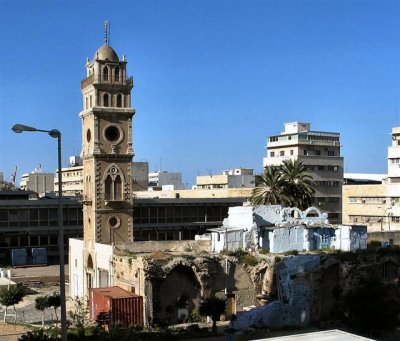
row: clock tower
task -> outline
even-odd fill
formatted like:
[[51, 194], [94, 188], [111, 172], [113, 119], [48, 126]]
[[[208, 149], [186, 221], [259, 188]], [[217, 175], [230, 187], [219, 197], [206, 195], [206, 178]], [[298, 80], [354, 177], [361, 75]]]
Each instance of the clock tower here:
[[112, 244], [116, 242], [133, 242], [132, 173], [132, 159], [134, 155], [132, 140], [132, 119], [135, 112], [131, 105], [131, 91], [133, 87], [133, 79], [127, 75], [127, 63], [125, 55], [120, 59], [109, 43], [108, 25], [106, 25], [106, 35], [105, 44], [97, 50], [93, 60], [86, 61], [87, 78], [80, 83], [83, 96], [83, 110], [80, 114], [82, 121], [82, 138], [83, 142], [82, 151], [84, 185], [83, 198], [84, 258], [87, 271], [86, 280], [87, 287], [98, 286], [96, 270], [96, 253], [95, 244]]

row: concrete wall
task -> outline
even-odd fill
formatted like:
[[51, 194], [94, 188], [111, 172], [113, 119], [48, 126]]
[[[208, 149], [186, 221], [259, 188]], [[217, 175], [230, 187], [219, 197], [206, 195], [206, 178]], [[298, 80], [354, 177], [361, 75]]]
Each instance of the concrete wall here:
[[84, 297], [84, 278], [85, 274], [84, 267], [84, 244], [83, 240], [75, 239], [71, 238], [69, 241], [69, 281], [70, 279], [69, 293], [70, 297]]
[[146, 191], [148, 190], [149, 178], [149, 167], [148, 162], [132, 162], [132, 169], [133, 187], [133, 191]]
[[278, 228], [273, 230], [271, 235], [269, 234], [270, 247], [269, 248], [270, 252], [275, 253], [280, 253], [289, 251], [294, 250], [303, 251], [301, 250], [306, 249], [304, 243], [305, 239], [305, 235], [306, 229], [300, 225], [295, 227], [285, 228]]
[[368, 241], [371, 242], [371, 241], [388, 242], [392, 245], [400, 245], [400, 231], [387, 231], [383, 232], [374, 232], [368, 233]]
[[194, 251], [199, 252], [203, 251], [210, 252], [211, 248], [211, 240], [186, 240], [184, 241], [145, 241], [130, 243], [119, 243], [115, 244], [116, 248], [122, 251], [126, 250], [133, 253], [148, 253], [157, 251], [162, 252], [168, 252], [166, 251], [177, 252]]

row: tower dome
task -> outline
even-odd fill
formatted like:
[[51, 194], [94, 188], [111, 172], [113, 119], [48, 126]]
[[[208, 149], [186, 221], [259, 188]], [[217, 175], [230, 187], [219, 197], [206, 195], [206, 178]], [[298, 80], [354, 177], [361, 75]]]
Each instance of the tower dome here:
[[98, 49], [95, 55], [95, 59], [113, 61], [113, 62], [117, 62], [119, 61], [119, 57], [118, 56], [111, 46], [107, 44], [105, 44], [100, 48]]

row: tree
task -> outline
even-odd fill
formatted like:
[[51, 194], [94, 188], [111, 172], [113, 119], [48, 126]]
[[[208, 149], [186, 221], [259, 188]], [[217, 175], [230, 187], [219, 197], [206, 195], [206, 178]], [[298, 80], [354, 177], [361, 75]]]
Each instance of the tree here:
[[253, 205], [262, 205], [269, 204], [274, 205], [279, 204], [286, 205], [290, 203], [290, 200], [284, 192], [285, 188], [284, 182], [281, 175], [280, 168], [276, 166], [269, 166], [264, 169], [264, 173], [257, 179], [259, 184], [253, 191], [251, 201]]
[[48, 297], [48, 307], [52, 307], [54, 310], [54, 311], [56, 318], [56, 325], [58, 321], [57, 309], [61, 306], [61, 297], [59, 293], [58, 292], [54, 292], [53, 294]]
[[314, 188], [315, 184], [313, 180], [312, 176], [307, 173], [307, 168], [301, 161], [297, 160], [294, 161], [290, 159], [284, 161], [280, 168], [281, 169], [282, 179], [285, 185], [285, 194], [291, 198], [291, 205], [304, 209], [311, 205], [313, 196], [315, 192]]
[[215, 297], [208, 297], [210, 298], [206, 298], [203, 302], [202, 301], [199, 307], [199, 312], [201, 316], [210, 316], [213, 322], [212, 328], [215, 335], [217, 333], [217, 329], [216, 322], [220, 320], [220, 316], [224, 313], [226, 304], [226, 300]]
[[85, 328], [89, 326], [89, 310], [85, 299], [83, 298], [76, 297], [74, 300], [74, 309], [70, 311], [70, 316], [72, 320], [72, 325], [76, 328], [78, 336], [83, 336], [85, 331]]
[[45, 309], [49, 307], [49, 296], [39, 296], [35, 298], [35, 308], [38, 310], [42, 312], [42, 327], [44, 327], [44, 321], [45, 313]]
[[16, 310], [15, 305], [23, 301], [23, 299], [25, 295], [23, 287], [20, 285], [13, 285], [7, 290], [0, 292], [0, 304], [5, 305], [6, 309], [4, 316], [4, 323], [6, 320], [8, 308], [9, 306], [13, 306], [15, 315], [15, 323], [16, 321]]
[[251, 201], [253, 205], [272, 204], [272, 205], [279, 204], [285, 206], [295, 206], [304, 209], [311, 205], [314, 192], [314, 187], [315, 185], [311, 176], [307, 172], [307, 168], [301, 161], [285, 160], [281, 166], [269, 166], [265, 167], [263, 175], [258, 180], [258, 185], [253, 191]]

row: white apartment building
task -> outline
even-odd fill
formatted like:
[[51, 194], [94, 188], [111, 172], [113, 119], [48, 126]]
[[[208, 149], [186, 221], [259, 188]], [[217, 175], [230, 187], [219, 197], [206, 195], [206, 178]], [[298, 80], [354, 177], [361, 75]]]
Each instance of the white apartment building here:
[[255, 188], [255, 179], [254, 170], [250, 168], [233, 168], [235, 169], [226, 170], [220, 175], [196, 176], [196, 187], [198, 190], [203, 189], [216, 189], [239, 188]]
[[[78, 156], [71, 156], [69, 159], [69, 167], [63, 168], [61, 172], [62, 182], [62, 190], [63, 196], [74, 197], [81, 197], [83, 193], [83, 167], [81, 158]], [[54, 179], [54, 186], [57, 190], [58, 186], [58, 174]]]
[[316, 184], [313, 205], [317, 207], [323, 212], [328, 213], [329, 220], [333, 223], [341, 223], [342, 219], [341, 215], [342, 199], [343, 165], [343, 158], [340, 153], [340, 134], [335, 132], [313, 131], [310, 123], [296, 122], [284, 123], [284, 131], [278, 135], [270, 136], [267, 143], [267, 155], [263, 161], [263, 166], [281, 165], [283, 161], [288, 159], [299, 160], [307, 166], [309, 174], [312, 176]]

